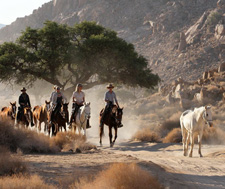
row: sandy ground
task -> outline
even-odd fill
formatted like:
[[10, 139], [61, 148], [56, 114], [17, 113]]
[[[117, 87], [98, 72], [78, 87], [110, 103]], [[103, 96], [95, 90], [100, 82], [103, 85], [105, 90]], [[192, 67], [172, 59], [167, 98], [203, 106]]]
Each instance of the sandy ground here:
[[[61, 153], [53, 155], [43, 154], [45, 155], [24, 155], [25, 161], [27, 161], [29, 165], [31, 173], [41, 175], [48, 183], [57, 184], [63, 184], [68, 183], [77, 178], [95, 174], [100, 171], [106, 168], [109, 164], [117, 162], [123, 162], [127, 163], [132, 162], [138, 163], [142, 168], [148, 171], [158, 178], [159, 182], [163, 184], [167, 188], [225, 188], [225, 146], [221, 145], [203, 145], [202, 148], [203, 159], [199, 157], [197, 151], [197, 144], [195, 146], [192, 158], [182, 156], [182, 144], [157, 144], [125, 141], [117, 143], [112, 149], [108, 147], [107, 137], [105, 137], [104, 146], [91, 151], [79, 154], [69, 153]], [[98, 138], [92, 138], [88, 140], [94, 144], [98, 145]]]

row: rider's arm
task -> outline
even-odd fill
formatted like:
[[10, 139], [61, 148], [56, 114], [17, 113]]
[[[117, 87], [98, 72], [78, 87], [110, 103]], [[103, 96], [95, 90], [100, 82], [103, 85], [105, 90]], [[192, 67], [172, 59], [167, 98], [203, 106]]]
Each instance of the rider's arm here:
[[28, 105], [30, 108], [31, 106], [29, 96], [30, 95], [27, 95]]
[[62, 94], [62, 98], [66, 101], [64, 103], [68, 102], [67, 101], [67, 98], [65, 97], [63, 93], [60, 94]]
[[105, 102], [109, 103], [107, 102], [109, 102], [107, 92], [105, 94], [105, 99], [104, 97]]
[[117, 102], [117, 100], [115, 92], [114, 94], [114, 98], [115, 102], [119, 108], [118, 100]]

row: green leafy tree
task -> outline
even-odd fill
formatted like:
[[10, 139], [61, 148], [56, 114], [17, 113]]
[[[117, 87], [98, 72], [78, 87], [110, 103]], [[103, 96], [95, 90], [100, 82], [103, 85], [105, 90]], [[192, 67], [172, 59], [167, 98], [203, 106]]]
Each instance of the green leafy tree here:
[[33, 29], [29, 27], [25, 30], [15, 43], [5, 43], [0, 46], [0, 79], [2, 82], [13, 81], [19, 84], [24, 83], [31, 86], [35, 80], [39, 79], [44, 80], [52, 84], [62, 87], [67, 95], [71, 95], [75, 85], [80, 82], [87, 86], [84, 88], [89, 88], [98, 84], [109, 82], [124, 84], [131, 86], [137, 86], [149, 88], [156, 86], [160, 79], [149, 69], [147, 60], [136, 52], [133, 45], [118, 37], [116, 32], [105, 28], [93, 22], [83, 22], [72, 27], [65, 25], [60, 25], [55, 22], [47, 21], [42, 29]]

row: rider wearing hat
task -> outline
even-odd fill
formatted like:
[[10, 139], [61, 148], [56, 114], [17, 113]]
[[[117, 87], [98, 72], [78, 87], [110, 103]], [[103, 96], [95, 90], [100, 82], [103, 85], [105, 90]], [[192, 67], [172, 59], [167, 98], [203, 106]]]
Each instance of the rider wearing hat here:
[[[118, 100], [117, 100], [115, 92], [113, 91], [114, 85], [110, 83], [110, 84], [107, 85], [107, 87], [108, 91], [105, 93], [105, 97], [104, 99], [106, 103], [106, 105], [100, 121], [100, 127], [102, 127], [104, 119], [106, 114], [110, 113], [114, 104], [116, 103], [116, 104], [119, 108]], [[122, 127], [122, 125], [118, 126], [121, 127]]]
[[55, 94], [53, 91], [52, 101], [53, 111], [51, 115], [51, 122], [53, 121], [54, 117], [60, 110], [62, 106], [63, 101], [63, 99], [65, 103], [67, 100], [66, 98], [60, 90], [61, 90], [60, 87], [57, 87], [56, 90]]
[[[82, 91], [83, 87], [83, 86], [80, 82], [76, 87], [74, 92], [73, 93], [72, 97], [73, 99], [72, 111], [69, 126], [70, 124], [69, 128], [73, 127], [72, 126], [72, 125], [73, 119], [76, 124], [76, 116], [78, 112], [79, 109], [84, 105], [85, 99], [85, 93]], [[91, 126], [89, 124], [89, 118], [87, 121], [87, 124], [86, 128], [90, 128]]]
[[[22, 116], [24, 113], [24, 108], [27, 107], [31, 107], [29, 96], [26, 92], [26, 88], [24, 86], [21, 90], [22, 93], [19, 97], [19, 103], [20, 107], [18, 109], [17, 120], [20, 120], [21, 122]], [[34, 126], [33, 120], [33, 116], [31, 116], [31, 126]]]

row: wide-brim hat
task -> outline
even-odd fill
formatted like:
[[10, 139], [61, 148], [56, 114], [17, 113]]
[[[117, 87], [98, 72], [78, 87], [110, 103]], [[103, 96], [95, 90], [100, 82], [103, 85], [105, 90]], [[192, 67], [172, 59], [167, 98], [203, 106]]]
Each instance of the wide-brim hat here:
[[114, 85], [110, 83], [110, 84], [107, 85], [108, 90], [110, 88], [114, 88]]
[[22, 90], [20, 91], [26, 91], [26, 88], [24, 87], [20, 89]]

